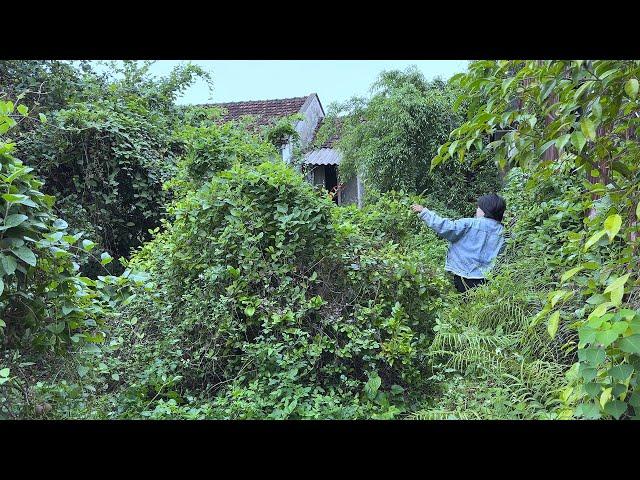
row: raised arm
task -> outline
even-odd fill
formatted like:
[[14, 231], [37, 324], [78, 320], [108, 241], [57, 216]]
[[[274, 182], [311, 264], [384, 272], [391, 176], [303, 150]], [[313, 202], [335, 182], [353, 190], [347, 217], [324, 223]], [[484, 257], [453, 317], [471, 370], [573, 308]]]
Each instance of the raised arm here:
[[439, 236], [453, 243], [459, 240], [470, 227], [469, 219], [462, 219], [453, 221], [449, 219], [442, 217], [431, 211], [419, 205], [413, 205], [413, 210], [417, 212], [421, 220], [422, 220]]

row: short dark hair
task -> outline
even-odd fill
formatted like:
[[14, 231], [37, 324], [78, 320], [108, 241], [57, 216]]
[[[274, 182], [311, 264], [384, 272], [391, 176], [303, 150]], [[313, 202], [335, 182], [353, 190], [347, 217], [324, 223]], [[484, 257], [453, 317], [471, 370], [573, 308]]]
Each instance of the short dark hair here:
[[496, 194], [492, 193], [487, 195], [482, 196], [479, 198], [477, 203], [479, 208], [483, 211], [486, 218], [494, 219], [499, 222], [502, 222], [503, 217], [506, 207], [506, 203], [503, 198]]

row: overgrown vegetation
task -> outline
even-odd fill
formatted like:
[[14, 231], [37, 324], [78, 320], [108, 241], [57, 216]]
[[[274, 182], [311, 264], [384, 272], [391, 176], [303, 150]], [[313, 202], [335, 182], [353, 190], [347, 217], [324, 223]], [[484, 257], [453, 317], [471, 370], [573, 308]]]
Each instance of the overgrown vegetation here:
[[318, 137], [318, 143], [339, 131], [338, 147], [344, 155], [340, 167], [340, 176], [348, 179], [359, 173], [367, 188], [372, 188], [382, 192], [402, 190], [427, 194], [432, 197], [444, 199], [446, 205], [469, 215], [475, 211], [474, 203], [481, 194], [498, 190], [501, 182], [497, 167], [492, 163], [477, 165], [475, 154], [470, 155], [461, 163], [449, 163], [430, 173], [431, 160], [437, 153], [438, 149], [447, 139], [450, 132], [461, 124], [465, 113], [454, 111], [454, 105], [461, 91], [440, 80], [427, 81], [417, 69], [411, 68], [405, 71], [384, 71], [371, 88], [371, 96], [367, 98], [356, 97], [345, 103], [332, 105]]
[[[305, 181], [296, 167], [281, 160], [282, 138], [295, 134], [288, 118], [257, 132], [242, 122], [221, 123], [217, 109], [175, 106], [176, 95], [203, 71], [186, 66], [163, 79], [149, 78], [148, 65], [125, 62], [121, 70], [97, 74], [88, 63], [0, 62], [3, 87], [0, 103], [1, 267], [0, 296], [0, 416], [5, 418], [296, 419], [549, 419], [637, 417], [638, 401], [638, 177], [636, 127], [639, 62], [620, 61], [564, 62], [478, 61], [450, 82], [428, 82], [415, 71], [383, 73], [369, 97], [336, 108], [323, 134], [342, 124], [343, 176], [362, 174], [368, 189], [365, 207], [340, 207]], [[496, 189], [507, 199], [506, 246], [488, 283], [459, 296], [443, 268], [447, 247], [408, 208], [418, 202], [452, 219], [471, 214], [474, 197]]]

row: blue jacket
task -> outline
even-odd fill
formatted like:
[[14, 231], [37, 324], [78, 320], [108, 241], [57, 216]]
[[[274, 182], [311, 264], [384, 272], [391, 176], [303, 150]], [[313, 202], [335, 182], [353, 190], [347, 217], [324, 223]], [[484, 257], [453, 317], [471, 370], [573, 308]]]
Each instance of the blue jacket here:
[[495, 264], [495, 259], [502, 249], [504, 245], [503, 227], [501, 223], [495, 220], [482, 217], [476, 218], [465, 218], [453, 221], [442, 217], [425, 208], [418, 216], [441, 237], [451, 242], [444, 269], [465, 278], [476, 279], [483, 278]]

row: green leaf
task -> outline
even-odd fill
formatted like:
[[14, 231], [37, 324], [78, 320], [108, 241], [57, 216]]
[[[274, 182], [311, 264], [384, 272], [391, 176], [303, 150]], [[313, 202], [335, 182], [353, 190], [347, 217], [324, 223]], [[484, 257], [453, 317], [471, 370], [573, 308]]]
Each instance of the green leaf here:
[[27, 116], [28, 112], [28, 107], [22, 104], [19, 104], [17, 107], [17, 111], [23, 116]]
[[612, 387], [610, 387], [604, 389], [600, 397], [600, 405], [603, 410], [605, 406], [611, 398], [612, 396]]
[[556, 139], [555, 144], [555, 145], [558, 150], [559, 151], [563, 149], [565, 145], [569, 142], [571, 138], [571, 134], [566, 134]]
[[6, 229], [15, 227], [19, 225], [25, 221], [28, 220], [29, 217], [25, 215], [21, 214], [11, 214], [6, 217], [4, 221], [4, 227], [1, 229]]
[[82, 241], [82, 247], [86, 252], [90, 251], [95, 247], [96, 243], [90, 240], [86, 240], [86, 239]]
[[606, 359], [606, 354], [604, 350], [600, 348], [591, 347], [584, 349], [578, 350], [578, 357], [581, 362], [586, 362], [587, 366], [596, 367]]
[[591, 140], [595, 140], [596, 136], [596, 133], [595, 126], [591, 120], [587, 119], [583, 119], [580, 123], [581, 130], [585, 137]]
[[604, 293], [610, 293], [611, 302], [615, 305], [619, 305], [621, 303], [624, 293], [624, 287], [630, 275], [629, 273], [618, 278], [614, 281], [605, 289]]
[[61, 334], [64, 330], [66, 325], [65, 322], [57, 322], [47, 326], [47, 329], [56, 334]]
[[39, 113], [39, 118], [42, 123], [46, 123], [47, 122], [47, 118], [46, 117], [43, 113]]
[[557, 332], [559, 324], [560, 316], [560, 311], [555, 311], [549, 318], [547, 328], [547, 330], [551, 338], [554, 338]]
[[571, 135], [571, 141], [572, 145], [576, 148], [577, 152], [580, 153], [584, 147], [586, 143], [586, 139], [582, 132], [578, 131], [574, 131]]
[[29, 265], [36, 266], [36, 257], [32, 250], [27, 247], [24, 246], [16, 248], [10, 250], [19, 258]]
[[80, 364], [77, 368], [77, 371], [80, 377], [83, 377], [88, 373], [89, 369], [88, 367], [81, 365]]
[[244, 312], [248, 317], [252, 317], [254, 315], [255, 311], [255, 307], [251, 306], [249, 306], [245, 308]]
[[378, 391], [382, 383], [381, 378], [376, 373], [370, 376], [364, 387], [366, 393], [369, 399], [373, 400], [375, 398]]
[[573, 268], [563, 274], [561, 278], [561, 283], [563, 283], [585, 268], [584, 266], [580, 266]]
[[618, 400], [613, 400], [608, 402], [604, 408], [604, 412], [612, 416], [616, 419], [618, 419], [625, 413], [627, 409], [627, 405], [623, 402]]
[[618, 214], [613, 214], [606, 219], [604, 223], [604, 228], [611, 241], [619, 231], [621, 227], [622, 223], [622, 217]]
[[635, 334], [621, 339], [618, 345], [621, 350], [627, 353], [633, 353], [637, 354], [640, 353], [640, 334]]
[[593, 245], [600, 240], [600, 238], [606, 234], [607, 234], [607, 230], [600, 230], [592, 235], [587, 241], [585, 244], [584, 249], [585, 252]]
[[602, 385], [598, 383], [594, 383], [590, 382], [584, 384], [584, 389], [587, 394], [592, 398], [596, 398], [600, 394], [602, 389]]
[[635, 99], [638, 93], [639, 85], [639, 81], [635, 78], [633, 78], [628, 80], [625, 84], [624, 88], [625, 92], [629, 98], [634, 99]]
[[596, 341], [602, 344], [604, 348], [608, 347], [610, 345], [618, 338], [618, 334], [614, 331], [610, 330], [606, 330], [600, 331], [596, 334]]
[[2, 197], [5, 201], [15, 203], [20, 203], [29, 198], [25, 195], [19, 194], [3, 194]]
[[579, 405], [576, 410], [576, 415], [581, 411], [582, 416], [586, 419], [594, 420], [600, 418], [600, 412], [597, 404], [593, 402], [588, 403]]
[[53, 227], [58, 230], [63, 230], [67, 228], [68, 227], [68, 223], [65, 221], [61, 219], [56, 219], [53, 224]]
[[456, 141], [452, 142], [448, 149], [448, 153], [452, 158], [454, 154], [456, 149], [459, 142], [457, 139]]
[[17, 262], [15, 258], [13, 256], [9, 255], [2, 255], [1, 260], [2, 266], [7, 275], [12, 275], [15, 271], [17, 266]]
[[588, 316], [588, 320], [590, 320], [594, 318], [600, 317], [605, 314], [610, 307], [614, 306], [612, 302], [604, 302], [596, 307]]
[[113, 259], [107, 252], [103, 252], [101, 255], [101, 264], [104, 265], [108, 264], [113, 261]]
[[631, 365], [627, 364], [623, 364], [621, 365], [617, 365], [609, 369], [608, 375], [621, 382], [625, 382], [631, 375], [634, 371], [634, 369]]
[[0, 297], [4, 291], [4, 283], [2, 279], [0, 277]]
[[0, 377], [6, 378], [9, 376], [10, 370], [9, 368], [2, 368], [4, 369], [0, 369]]
[[636, 207], [636, 212], [635, 210], [636, 217], [639, 221], [640, 219], [640, 203], [639, 201]]

